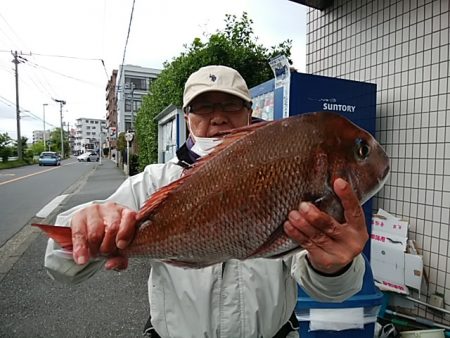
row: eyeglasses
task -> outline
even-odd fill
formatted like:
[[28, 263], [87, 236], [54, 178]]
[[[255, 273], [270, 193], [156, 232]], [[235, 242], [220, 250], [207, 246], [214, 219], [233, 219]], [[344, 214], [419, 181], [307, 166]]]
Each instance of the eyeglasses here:
[[235, 100], [233, 101], [227, 101], [219, 103], [199, 103], [190, 105], [185, 108], [185, 113], [191, 113], [200, 115], [212, 113], [216, 108], [218, 106], [222, 112], [237, 112], [241, 111], [245, 107], [250, 109], [253, 103], [242, 100]]

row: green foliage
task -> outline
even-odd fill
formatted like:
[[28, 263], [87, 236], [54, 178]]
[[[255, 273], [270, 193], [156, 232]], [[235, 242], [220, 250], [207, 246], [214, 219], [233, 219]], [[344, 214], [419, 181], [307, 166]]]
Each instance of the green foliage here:
[[120, 132], [117, 141], [117, 149], [120, 151], [125, 151], [127, 147], [127, 142], [125, 138], [125, 134], [124, 132]]
[[15, 161], [1, 162], [0, 163], [0, 170], [3, 169], [7, 169], [21, 167], [31, 164], [34, 164], [23, 160], [13, 160]]
[[[50, 151], [59, 152], [60, 154], [62, 149], [61, 146], [61, 128], [55, 128], [50, 134], [50, 139], [48, 140], [47, 149], [47, 151], [50, 145]], [[68, 140], [67, 133], [63, 128], [64, 155], [66, 158], [70, 151], [70, 146]]]
[[289, 58], [291, 54], [291, 41], [287, 40], [269, 48], [257, 43], [257, 38], [254, 34], [252, 27], [253, 22], [244, 11], [240, 20], [234, 15], [226, 15], [224, 30], [210, 35], [208, 41], [202, 42], [200, 38], [195, 38], [189, 46], [185, 46], [186, 51], [171, 61], [164, 64], [164, 68], [158, 78], [153, 82], [148, 94], [143, 99], [142, 105], [137, 115], [136, 124], [136, 139], [138, 143], [140, 168], [142, 169], [148, 164], [157, 162], [157, 124], [154, 117], [171, 104], [181, 107], [184, 84], [191, 73], [206, 65], [222, 65], [229, 66], [239, 71], [246, 81], [250, 88], [274, 77], [268, 62], [275, 56], [282, 54]]
[[10, 146], [11, 142], [12, 144], [12, 140], [9, 136], [8, 133], [2, 133], [4, 134], [0, 134], [0, 157], [2, 158], [2, 162], [6, 162], [8, 161], [8, 157], [12, 155], [12, 149]]
[[27, 143], [28, 139], [29, 138], [21, 136], [23, 137], [21, 137], [22, 156], [25, 160], [28, 152], [28, 145]]
[[40, 153], [44, 151], [44, 146], [43, 141], [38, 141], [34, 143], [33, 143], [31, 147], [31, 152], [32, 150], [33, 155], [40, 155]]

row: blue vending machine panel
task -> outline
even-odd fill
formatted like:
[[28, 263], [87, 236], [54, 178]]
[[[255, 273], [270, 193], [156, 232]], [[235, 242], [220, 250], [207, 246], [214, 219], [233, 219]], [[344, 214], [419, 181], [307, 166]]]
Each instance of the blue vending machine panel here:
[[[250, 89], [253, 100], [254, 116], [269, 120], [277, 119], [309, 112], [326, 111], [339, 113], [375, 136], [376, 110], [376, 84], [295, 72], [291, 72], [289, 80], [285, 81], [284, 85], [276, 84], [275, 79], [270, 80]], [[368, 230], [371, 234], [372, 206], [372, 200], [368, 200], [363, 206]], [[368, 241], [363, 253], [370, 259], [370, 241]]]
[[299, 73], [291, 73], [289, 115], [295, 115], [307, 112], [320, 111], [330, 111], [339, 113], [375, 136], [376, 98], [376, 84], [341, 79], [315, 75]]

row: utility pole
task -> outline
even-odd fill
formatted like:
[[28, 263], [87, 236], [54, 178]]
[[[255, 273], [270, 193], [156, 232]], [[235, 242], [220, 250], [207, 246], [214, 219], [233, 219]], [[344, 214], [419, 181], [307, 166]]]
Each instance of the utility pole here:
[[60, 103], [60, 120], [61, 138], [61, 158], [64, 159], [64, 142], [63, 131], [64, 133], [63, 127], [62, 112], [62, 108], [66, 103], [67, 102], [63, 100], [53, 99], [56, 102]]
[[131, 130], [134, 131], [134, 94], [135, 86], [133, 82], [131, 84]]
[[43, 132], [43, 136], [44, 152], [46, 149], [46, 132], [45, 115], [45, 107], [49, 104], [45, 103], [43, 105], [43, 125], [44, 129]]
[[20, 128], [20, 116], [19, 99], [19, 95], [18, 74], [18, 65], [21, 61], [18, 60], [18, 55], [16, 50], [13, 54], [14, 58], [12, 61], [15, 65], [15, 77], [16, 99], [16, 110], [17, 132], [17, 144], [18, 160], [22, 160], [23, 156], [22, 155], [22, 144]]
[[69, 148], [67, 150], [67, 155], [69, 155], [71, 149], [70, 146], [71, 145], [70, 140], [70, 123], [68, 122], [63, 124], [66, 125], [67, 125], [67, 129], [68, 141], [68, 146]]

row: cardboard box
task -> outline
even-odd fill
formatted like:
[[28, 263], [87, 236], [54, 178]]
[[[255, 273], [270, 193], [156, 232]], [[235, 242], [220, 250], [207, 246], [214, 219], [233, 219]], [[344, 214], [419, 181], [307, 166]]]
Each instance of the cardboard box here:
[[409, 294], [408, 286], [420, 291], [423, 274], [423, 263], [422, 256], [416, 254], [416, 249], [413, 242], [407, 239], [408, 222], [398, 219], [380, 208], [375, 216], [373, 216], [372, 224], [371, 245], [371, 265], [376, 284], [380, 289], [392, 291], [404, 294]]
[[404, 250], [406, 250], [407, 233], [409, 227], [409, 223], [401, 220], [391, 215], [382, 209], [379, 209], [377, 214], [373, 215], [372, 220], [372, 233], [385, 235], [386, 239], [392, 242], [398, 241], [402, 242]]

